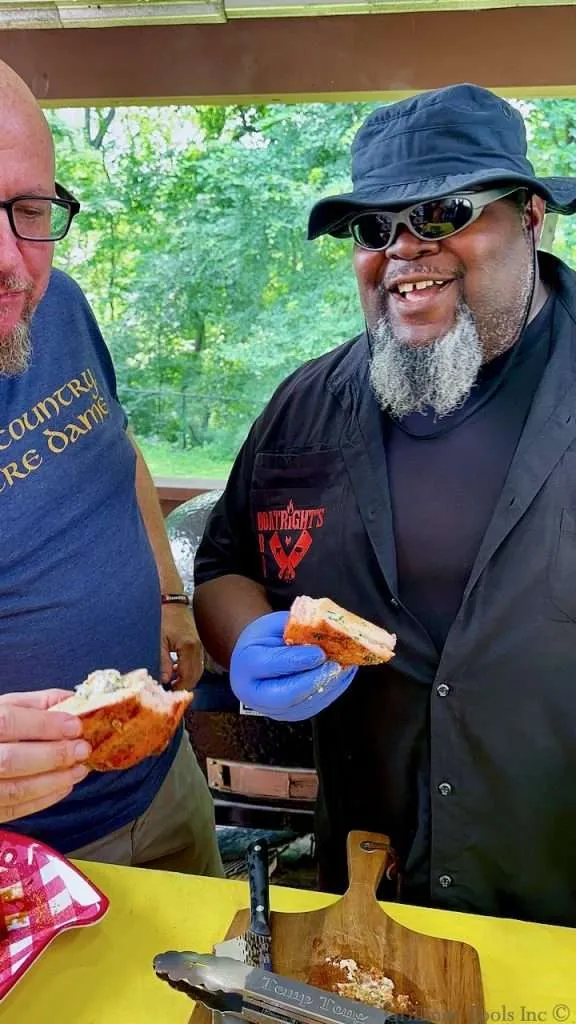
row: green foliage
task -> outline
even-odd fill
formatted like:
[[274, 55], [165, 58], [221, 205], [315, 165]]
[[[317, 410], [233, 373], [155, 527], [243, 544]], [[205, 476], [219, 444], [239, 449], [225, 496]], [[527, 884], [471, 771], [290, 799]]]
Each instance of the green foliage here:
[[[529, 148], [531, 159], [538, 174], [549, 176], [576, 176], [576, 100], [568, 99], [545, 99], [524, 104], [525, 114], [528, 124]], [[554, 253], [569, 263], [573, 260], [576, 249], [576, 223], [573, 217], [559, 217], [555, 235]]]
[[[207, 457], [220, 467], [230, 464], [252, 421], [281, 380], [304, 361], [323, 353], [362, 329], [363, 322], [350, 261], [350, 243], [328, 239], [306, 241], [307, 217], [312, 204], [323, 195], [349, 189], [349, 148], [356, 129], [374, 104], [334, 104], [312, 104], [65, 110], [47, 112], [57, 143], [58, 179], [80, 199], [83, 208], [67, 239], [58, 245], [56, 262], [80, 282], [93, 306], [116, 364], [120, 393], [136, 433], [157, 454], [174, 448], [188, 454], [171, 460], [189, 475], [204, 475]], [[550, 174], [576, 174], [576, 101], [554, 99], [519, 103], [528, 119], [532, 158], [539, 172]], [[568, 261], [576, 243], [575, 229], [567, 218], [559, 229], [555, 250]]]

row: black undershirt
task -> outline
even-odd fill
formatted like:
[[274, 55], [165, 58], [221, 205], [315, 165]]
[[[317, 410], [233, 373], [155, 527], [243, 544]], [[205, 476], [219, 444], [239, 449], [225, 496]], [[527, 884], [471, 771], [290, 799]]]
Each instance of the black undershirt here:
[[387, 417], [385, 427], [388, 469], [393, 514], [400, 600], [428, 631], [440, 653], [452, 623], [458, 611], [467, 580], [499, 496], [537, 388], [550, 353], [554, 299], [551, 295], [536, 317], [527, 327], [516, 347], [482, 368], [472, 393], [462, 407], [449, 416], [436, 420], [432, 412], [411, 415], [397, 422]]

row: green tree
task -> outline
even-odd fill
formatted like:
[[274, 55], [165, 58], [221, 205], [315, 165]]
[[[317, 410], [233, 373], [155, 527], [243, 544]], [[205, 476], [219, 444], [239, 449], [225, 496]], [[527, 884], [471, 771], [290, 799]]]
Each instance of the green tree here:
[[[82, 211], [67, 239], [58, 247], [57, 262], [77, 277], [93, 305], [115, 360], [121, 395], [139, 437], [191, 449], [190, 474], [201, 455], [229, 464], [251, 423], [278, 383], [296, 367], [362, 330], [363, 321], [350, 262], [351, 243], [325, 237], [310, 243], [306, 238], [308, 211], [320, 196], [349, 189], [349, 149], [356, 130], [374, 103], [336, 103], [66, 110], [47, 113], [56, 138], [59, 179], [81, 199]], [[576, 100], [546, 99], [517, 102], [527, 118], [531, 159], [542, 174], [576, 174]], [[576, 246], [576, 226], [570, 218], [560, 218], [554, 250], [569, 263]]]

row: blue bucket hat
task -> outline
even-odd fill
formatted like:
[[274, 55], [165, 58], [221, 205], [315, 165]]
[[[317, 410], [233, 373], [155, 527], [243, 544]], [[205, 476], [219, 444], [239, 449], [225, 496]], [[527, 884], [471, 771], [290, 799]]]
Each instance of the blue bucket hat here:
[[527, 156], [526, 132], [523, 118], [515, 108], [489, 90], [470, 84], [461, 84], [422, 94], [376, 110], [369, 115], [357, 133], [351, 147], [353, 192], [323, 198], [314, 205], [309, 216], [308, 239], [314, 239], [326, 233], [338, 238], [349, 236], [348, 222], [356, 213], [373, 208], [395, 209], [462, 191], [512, 184], [545, 198], [548, 211], [571, 215], [576, 209], [576, 179], [560, 177], [538, 178]]

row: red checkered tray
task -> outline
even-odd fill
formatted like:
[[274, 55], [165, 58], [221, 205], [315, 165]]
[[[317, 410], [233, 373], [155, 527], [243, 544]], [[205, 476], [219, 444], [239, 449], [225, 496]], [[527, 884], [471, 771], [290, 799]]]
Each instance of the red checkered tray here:
[[66, 929], [94, 924], [104, 916], [110, 906], [107, 897], [67, 860], [44, 844], [18, 834], [0, 830], [0, 1002], [55, 937]]

